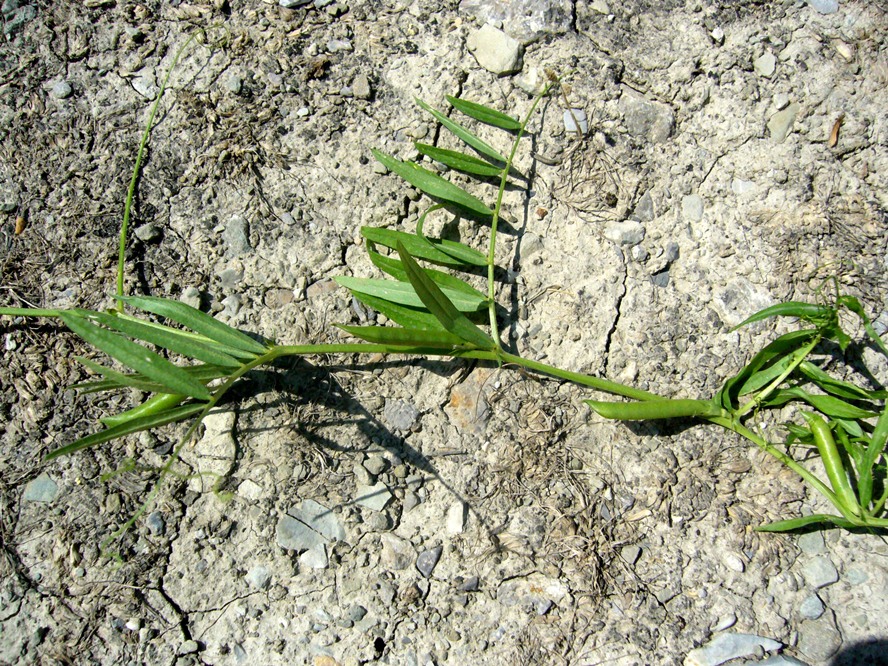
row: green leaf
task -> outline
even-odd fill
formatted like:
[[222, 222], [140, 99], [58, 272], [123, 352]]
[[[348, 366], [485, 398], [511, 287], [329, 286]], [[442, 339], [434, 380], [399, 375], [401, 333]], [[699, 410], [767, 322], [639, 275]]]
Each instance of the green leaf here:
[[797, 317], [813, 323], [818, 323], [830, 318], [834, 313], [833, 308], [802, 302], [789, 301], [766, 308], [752, 315], [730, 330], [734, 331], [751, 323], [752, 323], [776, 316], [784, 316]]
[[[412, 283], [385, 279], [367, 278], [359, 278], [340, 276], [334, 278], [337, 283], [353, 292], [369, 294], [397, 303], [413, 307], [420, 307], [424, 305], [423, 299], [417, 294]], [[485, 298], [467, 294], [461, 291], [446, 288], [443, 290], [459, 311], [466, 312], [478, 311], [486, 307], [487, 303]]]
[[476, 136], [461, 125], [453, 121], [421, 100], [415, 99], [416, 103], [422, 108], [433, 115], [442, 125], [467, 144], [476, 150], [485, 155], [504, 164], [507, 163], [507, 159], [491, 146]]
[[678, 400], [660, 400], [629, 402], [622, 403], [588, 400], [584, 401], [597, 413], [604, 418], [622, 420], [642, 420], [695, 417], [724, 416], [721, 409], [713, 400], [676, 399]]
[[[425, 268], [426, 274], [441, 287], [461, 292], [486, 301], [486, 296], [463, 280], [444, 272]], [[410, 282], [406, 272], [401, 261], [380, 254], [371, 249], [368, 253], [372, 263], [384, 272], [403, 282]]]
[[116, 296], [116, 298], [132, 306], [172, 320], [221, 344], [230, 346], [257, 355], [268, 352], [268, 347], [239, 331], [184, 303], [170, 299], [142, 296]]
[[496, 349], [497, 345], [492, 338], [486, 334], [460, 313], [454, 303], [450, 301], [443, 291], [426, 275], [424, 271], [409, 254], [402, 244], [398, 244], [398, 253], [410, 279], [411, 284], [427, 309], [438, 319], [446, 330], [465, 341], [476, 346], [481, 349], [490, 350]]
[[494, 212], [479, 199], [442, 177], [415, 164], [399, 160], [377, 150], [373, 148], [372, 152], [376, 159], [393, 172], [428, 195], [441, 200], [453, 203], [482, 216], [491, 216]]
[[[205, 384], [215, 379], [229, 376], [232, 372], [230, 368], [201, 364], [196, 366], [181, 367], [180, 369], [199, 382]], [[83, 393], [92, 393], [120, 388], [122, 386], [133, 386], [128, 381], [123, 383], [109, 379], [78, 383], [71, 387]], [[141, 374], [124, 374], [124, 377], [142, 381], [145, 388], [140, 388], [140, 390], [153, 393], [165, 393], [165, 387], [161, 384], [153, 381]]]
[[717, 396], [724, 409], [733, 410], [733, 404], [746, 382], [762, 369], [778, 362], [786, 356], [793, 353], [813, 341], [817, 335], [817, 331], [813, 329], [804, 329], [785, 334], [777, 338], [757, 353], [749, 363], [736, 375], [727, 381]]
[[83, 365], [95, 373], [105, 377], [106, 381], [112, 384], [111, 388], [116, 389], [124, 387], [129, 387], [137, 389], [141, 391], [150, 393], [159, 392], [168, 392], [168, 387], [164, 384], [145, 378], [144, 375], [129, 374], [123, 373], [80, 356], [75, 355], [74, 358]]
[[882, 400], [888, 397], [888, 392], [883, 390], [875, 391], [866, 390], [851, 383], [833, 378], [819, 367], [808, 361], [803, 361], [798, 367], [799, 371], [823, 390], [839, 397], [854, 400]]
[[487, 267], [487, 257], [475, 249], [458, 242], [442, 239], [433, 239], [404, 232], [370, 227], [361, 227], [361, 234], [366, 239], [396, 251], [399, 242], [403, 245], [412, 256], [437, 264], [455, 268], [478, 267]]
[[796, 530], [823, 523], [829, 523], [847, 529], [855, 528], [855, 524], [842, 517], [828, 514], [815, 514], [793, 519], [783, 520], [756, 527], [755, 530], [761, 532], [784, 532]]
[[861, 465], [858, 469], [858, 494], [861, 506], [866, 509], [872, 500], [873, 485], [874, 481], [873, 468], [879, 457], [885, 452], [888, 441], [888, 405], [882, 411], [864, 454], [864, 458]]
[[755, 392], [769, 385], [789, 368], [793, 361], [793, 357], [789, 355], [758, 371], [749, 376], [738, 389], [737, 394], [739, 396], [747, 395]]
[[183, 420], [201, 411], [206, 407], [206, 403], [197, 402], [189, 404], [137, 419], [130, 420], [120, 425], [92, 434], [53, 451], [46, 456], [47, 461], [64, 455], [68, 455], [77, 451], [125, 436], [129, 434], [146, 430]]
[[85, 318], [69, 312], [61, 312], [60, 317], [69, 328], [83, 339], [134, 371], [140, 373], [164, 386], [166, 393], [183, 394], [202, 400], [207, 400], [211, 397], [208, 389], [181, 369], [159, 355], [117, 334], [102, 328], [92, 323]]
[[419, 152], [440, 163], [464, 173], [487, 177], [502, 175], [503, 169], [495, 166], [474, 156], [457, 151], [440, 148], [426, 144], [415, 142], [414, 145]]
[[99, 312], [91, 314], [90, 318], [109, 328], [114, 329], [130, 337], [159, 346], [173, 352], [178, 353], [193, 359], [220, 366], [239, 367], [243, 364], [233, 357], [212, 347], [185, 336], [177, 335], [173, 329], [163, 329], [132, 320], [109, 314]]
[[863, 307], [857, 298], [852, 296], [844, 295], [837, 300], [837, 305], [844, 306], [860, 318], [864, 326], [865, 331], [872, 341], [878, 346], [882, 353], [888, 356], [888, 347], [875, 330], [870, 320]]
[[433, 331], [418, 329], [410, 329], [381, 326], [350, 326], [337, 324], [337, 327], [349, 333], [354, 336], [369, 342], [391, 345], [398, 347], [417, 347], [450, 349], [463, 344], [463, 340], [447, 331]]
[[824, 414], [832, 418], [847, 419], [860, 419], [867, 418], [877, 415], [875, 412], [858, 407], [833, 396], [812, 394], [799, 387], [777, 389], [763, 404], [770, 406], [779, 406], [794, 400], [802, 400]]
[[176, 407], [187, 399], [187, 396], [160, 393], [156, 393], [139, 405], [123, 412], [101, 418], [100, 421], [108, 428], [116, 426], [135, 419], [140, 418], [165, 411]]
[[483, 123], [507, 130], [512, 131], [516, 131], [521, 129], [521, 123], [514, 118], [506, 114], [481, 104], [447, 95], [446, 98], [453, 107], [465, 114]]
[[354, 293], [356, 299], [385, 316], [389, 319], [405, 328], [435, 331], [445, 331], [439, 321], [423, 307], [422, 309], [413, 308], [399, 304], [368, 294]]

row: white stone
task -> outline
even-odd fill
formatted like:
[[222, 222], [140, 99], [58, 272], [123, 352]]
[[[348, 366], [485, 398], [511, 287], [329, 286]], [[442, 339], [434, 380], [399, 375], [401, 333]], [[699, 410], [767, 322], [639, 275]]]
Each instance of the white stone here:
[[446, 521], [446, 529], [449, 534], [459, 534], [463, 532], [465, 524], [466, 514], [467, 512], [465, 503], [461, 501], [457, 501], [450, 506], [447, 512]]
[[501, 75], [513, 73], [520, 71], [522, 64], [521, 59], [522, 49], [520, 43], [500, 30], [489, 24], [485, 24], [481, 29], [471, 32], [467, 40], [467, 48], [474, 56], [481, 67], [495, 74]]
[[770, 78], [774, 74], [777, 62], [776, 58], [772, 53], [768, 52], [757, 58], [754, 62], [754, 68], [757, 74], [766, 78]]
[[566, 131], [572, 133], [577, 133], [577, 122], [579, 126], [580, 133], [584, 135], [588, 132], [588, 123], [585, 111], [581, 109], [574, 108], [569, 110], [565, 110], [563, 114], [563, 118]]
[[372, 486], [357, 485], [355, 502], [360, 505], [375, 511], [382, 511], [387, 505], [392, 498], [392, 494], [384, 483], [380, 482]]
[[306, 551], [299, 556], [299, 561], [301, 565], [315, 569], [325, 569], [328, 565], [328, 558], [325, 545], [321, 543]]
[[780, 642], [750, 634], [734, 633], [725, 633], [715, 637], [704, 646], [690, 651], [684, 660], [684, 666], [717, 666], [730, 660], [755, 654], [760, 650], [773, 651], [782, 647]]

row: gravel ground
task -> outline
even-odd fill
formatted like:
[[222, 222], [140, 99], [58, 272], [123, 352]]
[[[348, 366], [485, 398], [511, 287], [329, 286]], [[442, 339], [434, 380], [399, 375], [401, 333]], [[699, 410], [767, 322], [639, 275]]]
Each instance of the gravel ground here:
[[[522, 355], [672, 396], [710, 396], [780, 329], [769, 323], [731, 332], [748, 314], [784, 299], [814, 299], [815, 280], [840, 270], [842, 283], [887, 328], [888, 254], [888, 9], [883, 1], [556, 0], [172, 2], [4, 0], [0, 53], [0, 173], [2, 305], [103, 308], [113, 290], [121, 215], [141, 131], [176, 52], [197, 31], [205, 36], [186, 50], [169, 83], [139, 181], [127, 267], [129, 292], [180, 298], [237, 327], [291, 344], [342, 340], [334, 322], [359, 323], [369, 316], [332, 277], [374, 275], [358, 231], [362, 224], [411, 230], [423, 209], [417, 193], [373, 162], [371, 148], [415, 159], [414, 139], [452, 148], [451, 140], [412, 99], [446, 109], [445, 95], [460, 95], [522, 116], [548, 70], [566, 76], [569, 87], [543, 104], [517, 166], [532, 177], [530, 191], [508, 191], [498, 260], [511, 277], [498, 299], [513, 314], [505, 333]], [[0, 404], [0, 573], [0, 664], [702, 664], [888, 664], [888, 544], [878, 535], [829, 530], [798, 535], [758, 534], [755, 525], [824, 508], [795, 475], [728, 432], [695, 423], [626, 425], [600, 420], [582, 403], [589, 391], [516, 371], [450, 361], [329, 357], [255, 374], [231, 403], [212, 415], [132, 529], [102, 553], [102, 543], [144, 505], [179, 431], [167, 429], [42, 464], [44, 454], [91, 431], [98, 417], [138, 402], [140, 395], [78, 396], [68, 388], [88, 375], [71, 357], [89, 351], [53, 322], [4, 319]], [[487, 232], [464, 221], [442, 230], [482, 249]], [[872, 360], [877, 381], [888, 382], [886, 364]]]

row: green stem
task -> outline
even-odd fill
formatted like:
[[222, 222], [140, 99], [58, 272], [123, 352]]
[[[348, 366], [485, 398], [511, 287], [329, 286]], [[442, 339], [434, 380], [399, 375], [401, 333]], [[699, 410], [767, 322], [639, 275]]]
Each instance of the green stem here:
[[495, 252], [498, 222], [500, 215], [505, 191], [508, 182], [508, 178], [520, 141], [524, 134], [527, 126], [539, 103], [549, 92], [556, 82], [548, 84], [535, 98], [530, 109], [523, 119], [501, 175], [501, 179], [493, 214], [491, 218], [491, 229], [487, 262], [488, 266], [488, 306], [491, 332], [491, 336], [495, 342], [498, 350], [502, 349], [496, 314], [495, 283], [494, 279], [495, 269]]
[[[118, 296], [124, 296], [125, 253], [129, 222], [143, 157], [160, 103], [171, 76], [176, 67], [179, 60], [193, 40], [203, 33], [199, 30], [193, 33], [179, 50], [175, 54], [171, 64], [163, 80], [155, 101], [151, 108], [148, 120], [142, 135], [132, 175], [127, 194], [119, 239], [118, 263], [116, 285]], [[117, 308], [122, 311], [124, 305], [118, 300]]]

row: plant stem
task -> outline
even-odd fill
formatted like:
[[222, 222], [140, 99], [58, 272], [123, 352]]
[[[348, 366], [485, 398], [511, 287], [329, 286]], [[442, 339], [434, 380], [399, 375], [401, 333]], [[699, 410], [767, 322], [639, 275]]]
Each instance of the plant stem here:
[[496, 343], [498, 351], [502, 349], [496, 314], [495, 283], [494, 279], [495, 267], [495, 252], [498, 223], [501, 211], [505, 189], [508, 183], [508, 178], [520, 141], [524, 134], [527, 126], [539, 103], [549, 92], [556, 82], [547, 85], [542, 92], [536, 96], [529, 111], [525, 116], [518, 131], [505, 165], [503, 169], [496, 202], [491, 220], [491, 226], [487, 264], [488, 272], [488, 304], [491, 332], [491, 336]]
[[794, 354], [795, 357], [785, 370], [768, 385], [754, 396], [754, 398], [738, 408], [733, 414], [735, 419], [739, 420], [746, 414], [759, 406], [772, 392], [778, 388], [807, 357], [808, 355], [821, 340], [821, 335], [815, 335], [810, 342], [803, 347], [797, 350]]

